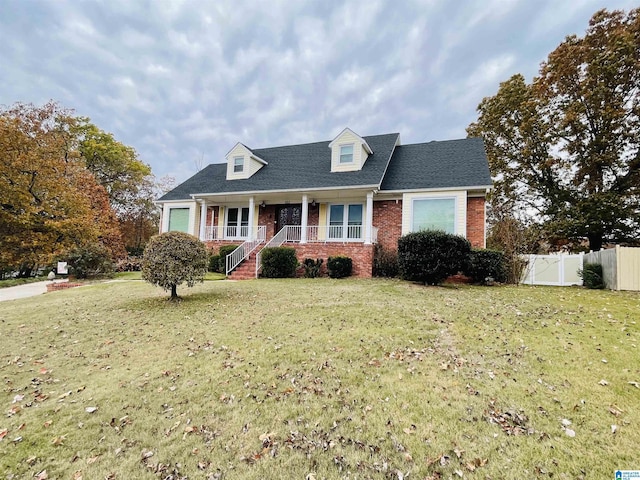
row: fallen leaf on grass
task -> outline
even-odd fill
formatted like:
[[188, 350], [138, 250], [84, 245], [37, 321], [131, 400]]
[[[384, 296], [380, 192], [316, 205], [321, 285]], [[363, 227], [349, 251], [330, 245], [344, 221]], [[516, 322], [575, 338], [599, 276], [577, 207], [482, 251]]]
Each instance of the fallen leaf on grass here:
[[33, 466], [37, 461], [38, 460], [36, 456], [32, 456], [27, 459], [26, 462], [29, 466]]
[[66, 439], [66, 436], [64, 435], [60, 436], [58, 436], [54, 438], [51, 442], [52, 444], [56, 446], [60, 446], [64, 444], [64, 440]]
[[598, 384], [602, 386], [606, 386], [610, 383], [609, 382], [603, 379], [599, 381]]
[[617, 425], [613, 424], [612, 426], [611, 424], [611, 433], [614, 434], [617, 432], [617, 427], [618, 429]]
[[86, 412], [91, 414], [96, 412], [98, 409], [98, 407], [90, 406], [91, 407], [86, 407], [85, 410]]
[[623, 413], [623, 411], [619, 409], [616, 405], [611, 405], [609, 408], [609, 412], [613, 415], [617, 417]]
[[640, 388], [640, 382], [630, 381], [629, 380], [628, 384], [632, 385], [637, 388]]
[[47, 428], [52, 425], [53, 421], [49, 420], [45, 422], [43, 423], [45, 424], [43, 424], [45, 428]]
[[0, 430], [0, 440], [2, 440], [8, 433], [8, 429], [5, 428]]
[[35, 479], [38, 480], [46, 480], [49, 478], [46, 469], [36, 474]]
[[83, 476], [82, 471], [76, 471], [73, 475], [72, 479], [75, 480], [83, 480]]
[[95, 463], [99, 458], [100, 457], [98, 454], [97, 456], [91, 457], [87, 459], [87, 465], [91, 465]]
[[469, 462], [465, 465], [468, 470], [472, 472], [481, 467], [485, 465], [488, 461], [488, 459], [485, 459], [477, 458]]
[[17, 403], [21, 402], [24, 398], [24, 395], [19, 394], [14, 396], [12, 403]]
[[572, 438], [575, 437], [576, 433], [572, 429], [566, 428], [565, 431], [566, 435]]

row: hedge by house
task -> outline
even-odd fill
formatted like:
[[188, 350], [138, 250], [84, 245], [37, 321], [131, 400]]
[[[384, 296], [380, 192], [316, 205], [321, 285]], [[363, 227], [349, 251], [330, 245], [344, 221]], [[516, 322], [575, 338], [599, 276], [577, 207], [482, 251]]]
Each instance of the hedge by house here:
[[417, 281], [427, 284], [434, 285], [440, 284], [448, 277], [464, 270], [471, 247], [469, 241], [462, 237], [441, 231], [428, 230], [403, 235], [398, 241], [398, 266], [401, 277], [406, 280]]
[[342, 278], [349, 277], [352, 273], [353, 265], [352, 258], [345, 256], [339, 255], [337, 256], [333, 256], [328, 258], [327, 263], [327, 268], [329, 277], [334, 278]]
[[262, 276], [269, 278], [287, 278], [294, 277], [298, 263], [295, 249], [290, 247], [266, 247], [261, 252], [261, 258]]
[[502, 283], [506, 282], [507, 278], [506, 259], [504, 254], [500, 251], [483, 249], [474, 249], [469, 254], [467, 264], [465, 270], [465, 274], [471, 278], [474, 283], [486, 284], [491, 279], [494, 281]]

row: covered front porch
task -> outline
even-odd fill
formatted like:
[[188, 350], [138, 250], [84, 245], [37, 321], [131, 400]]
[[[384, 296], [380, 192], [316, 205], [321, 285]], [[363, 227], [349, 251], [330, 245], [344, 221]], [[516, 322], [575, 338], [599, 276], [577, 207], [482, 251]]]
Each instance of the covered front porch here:
[[[200, 207], [199, 238], [211, 246], [234, 243], [239, 243], [238, 248], [226, 258], [226, 274], [229, 275], [247, 259], [251, 259], [252, 268], [244, 264], [245, 276], [257, 277], [260, 267], [260, 251], [266, 247], [276, 247], [285, 244], [299, 245], [354, 246], [358, 245], [371, 247], [377, 242], [377, 230], [373, 225], [373, 191], [356, 193], [350, 191], [346, 196], [334, 191], [319, 195], [304, 194], [228, 196], [203, 196], [195, 199]], [[313, 248], [300, 250], [313, 255]]]
[[258, 240], [267, 243], [275, 237], [282, 243], [327, 243], [332, 242], [374, 244], [377, 240], [377, 230], [373, 225], [373, 192], [368, 192], [359, 197], [351, 195], [345, 198], [338, 195], [323, 198], [304, 194], [297, 197], [290, 195], [278, 197], [272, 196], [249, 196], [243, 199], [237, 198], [196, 198], [200, 208], [199, 236], [202, 241], [226, 243]]

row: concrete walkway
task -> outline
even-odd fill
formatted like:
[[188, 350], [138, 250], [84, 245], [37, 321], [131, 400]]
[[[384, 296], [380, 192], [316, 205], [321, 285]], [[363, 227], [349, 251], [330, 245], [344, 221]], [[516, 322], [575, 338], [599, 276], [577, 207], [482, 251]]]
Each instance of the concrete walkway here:
[[5, 288], [0, 288], [0, 302], [3, 301], [19, 299], [39, 295], [47, 292], [46, 285], [50, 282], [44, 281], [40, 282], [37, 282]]

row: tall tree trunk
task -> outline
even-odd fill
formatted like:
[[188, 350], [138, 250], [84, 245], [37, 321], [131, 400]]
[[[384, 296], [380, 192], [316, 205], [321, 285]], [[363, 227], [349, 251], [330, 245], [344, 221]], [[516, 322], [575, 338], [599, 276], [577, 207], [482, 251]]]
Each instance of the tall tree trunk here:
[[601, 232], [591, 232], [588, 234], [589, 246], [590, 251], [598, 251], [602, 249], [603, 240], [603, 236]]
[[176, 286], [175, 284], [171, 286], [171, 295], [170, 300], [175, 300], [178, 298], [177, 291], [177, 284]]

